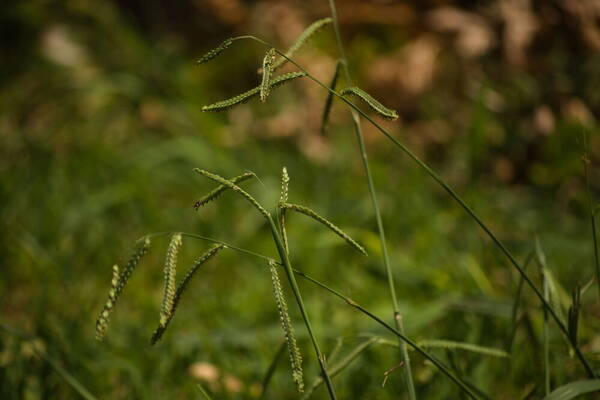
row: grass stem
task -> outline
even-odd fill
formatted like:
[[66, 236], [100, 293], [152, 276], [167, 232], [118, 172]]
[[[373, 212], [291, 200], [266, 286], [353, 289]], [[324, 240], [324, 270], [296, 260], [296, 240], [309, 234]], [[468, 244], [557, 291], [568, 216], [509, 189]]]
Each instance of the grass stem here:
[[[367, 180], [369, 192], [376, 220], [384, 267], [392, 300], [394, 325], [398, 331], [404, 334], [404, 329], [397, 298], [394, 280], [389, 258], [386, 241], [385, 232], [376, 191], [371, 172], [359, 115], [354, 109], [350, 109], [355, 133], [359, 145], [360, 153]], [[346, 80], [346, 85], [351, 86], [352, 82], [344, 47], [341, 36], [335, 0], [329, 0], [329, 4], [332, 16], [334, 29], [342, 66]], [[402, 340], [399, 340], [402, 358], [404, 363], [405, 376], [410, 400], [416, 400], [416, 393], [412, 376], [411, 364], [406, 345]]]

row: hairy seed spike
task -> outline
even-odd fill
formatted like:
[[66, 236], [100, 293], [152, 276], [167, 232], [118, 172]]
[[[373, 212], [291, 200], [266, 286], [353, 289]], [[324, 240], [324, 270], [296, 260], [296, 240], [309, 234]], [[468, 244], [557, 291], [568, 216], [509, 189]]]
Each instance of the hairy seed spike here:
[[175, 294], [176, 290], [175, 286], [177, 258], [179, 249], [182, 244], [182, 237], [180, 233], [172, 235], [167, 251], [164, 268], [164, 294], [161, 308], [160, 319], [160, 325], [165, 325], [167, 320], [170, 318], [173, 311]]
[[195, 168], [194, 171], [222, 185], [223, 185], [245, 197], [260, 213], [268, 219], [270, 218], [270, 214], [248, 193], [233, 183], [220, 176], [198, 168]]
[[96, 334], [95, 336], [97, 340], [102, 340], [106, 333], [110, 316], [116, 304], [119, 297], [128, 281], [129, 278], [139, 263], [142, 258], [147, 252], [150, 246], [150, 241], [147, 237], [141, 246], [136, 249], [129, 259], [124, 270], [121, 272], [116, 264], [113, 267], [113, 273], [108, 298], [96, 322]]
[[357, 87], [348, 87], [341, 92], [341, 96], [353, 95], [358, 97], [364, 101], [367, 105], [382, 117], [386, 119], [393, 120], [399, 119], [398, 113], [394, 110], [385, 107], [378, 101], [373, 98], [373, 97], [363, 90]]
[[[241, 104], [260, 94], [261, 85], [246, 92], [228, 99], [224, 100], [202, 107], [202, 112], [217, 112], [226, 110], [236, 105]], [[270, 89], [274, 89], [290, 81], [300, 78], [305, 77], [307, 73], [301, 72], [292, 72], [279, 75], [271, 79]]]
[[[194, 204], [194, 208], [197, 210], [202, 206], [214, 200], [219, 197], [222, 193], [228, 189], [228, 187], [223, 185], [219, 185], [219, 186], [200, 199]], [[245, 181], [255, 176], [253, 173], [248, 172], [243, 174], [236, 177], [230, 178], [229, 181], [235, 184]]]
[[211, 60], [219, 55], [232, 44], [234, 40], [231, 38], [229, 38], [224, 41], [217, 47], [213, 49], [212, 49], [203, 55], [197, 62], [197, 64], [202, 64], [207, 62]]
[[289, 253], [289, 249], [287, 235], [285, 225], [285, 215], [286, 209], [280, 206], [286, 203], [288, 199], [289, 185], [289, 176], [286, 167], [283, 167], [282, 172], [282, 185], [280, 199], [278, 209], [279, 213], [279, 223], [282, 235], [283, 242], [286, 253], [290, 254]]
[[281, 207], [289, 209], [301, 213], [310, 217], [324, 225], [346, 241], [349, 245], [365, 255], [367, 255], [366, 250], [348, 235], [335, 225], [331, 222], [318, 214], [312, 210], [306, 207], [299, 205], [295, 204], [285, 203]]
[[[321, 134], [325, 134], [327, 129], [328, 121], [332, 106], [334, 96], [333, 92], [329, 91], [325, 104], [322, 117], [321, 126]], [[334, 73], [332, 79], [330, 83], [329, 88], [334, 91], [336, 90], [337, 82], [340, 74], [342, 62], [343, 61], [337, 60]]]
[[[316, 21], [306, 28], [287, 51], [285, 54], [287, 58], [291, 58], [300, 48], [304, 46], [310, 38], [322, 28], [327, 25], [333, 22], [332, 18], [325, 18]], [[280, 57], [274, 64], [272, 68], [275, 70], [281, 67], [288, 61], [285, 57]]]
[[289, 176], [286, 167], [282, 167], [282, 183], [280, 199], [280, 203], [285, 203], [288, 201], [289, 185]]
[[173, 301], [173, 306], [171, 312], [166, 320], [157, 327], [152, 335], [150, 343], [153, 345], [161, 339], [175, 313], [181, 297], [195, 273], [199, 268], [213, 257], [221, 250], [227, 248], [222, 243], [214, 246], [198, 258], [187, 272], [183, 279], [180, 282], [177, 287]]
[[272, 68], [275, 57], [275, 49], [271, 48], [267, 52], [263, 60], [263, 72], [262, 79], [260, 87], [260, 101], [265, 102], [270, 93], [271, 83], [271, 78], [273, 70]]
[[299, 392], [303, 392], [304, 388], [302, 364], [302, 357], [299, 348], [298, 348], [294, 331], [289, 314], [286, 301], [278, 274], [275, 262], [269, 260], [269, 266], [271, 274], [274, 295], [288, 348], [290, 358], [292, 374], [292, 379], [296, 384]]

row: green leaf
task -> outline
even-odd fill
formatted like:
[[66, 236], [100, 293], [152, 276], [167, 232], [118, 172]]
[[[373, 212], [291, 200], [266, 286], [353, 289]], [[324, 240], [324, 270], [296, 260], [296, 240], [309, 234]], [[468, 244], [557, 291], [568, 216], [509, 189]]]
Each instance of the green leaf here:
[[568, 384], [562, 386], [552, 392], [543, 399], [545, 400], [569, 400], [574, 398], [583, 394], [600, 391], [600, 379], [594, 379], [592, 380], [588, 380], [572, 382]]

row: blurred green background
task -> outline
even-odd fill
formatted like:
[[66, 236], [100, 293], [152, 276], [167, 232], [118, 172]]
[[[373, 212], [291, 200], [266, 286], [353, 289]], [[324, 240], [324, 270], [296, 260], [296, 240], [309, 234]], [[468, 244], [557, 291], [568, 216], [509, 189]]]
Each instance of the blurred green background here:
[[[312, 21], [329, 15], [327, 1], [255, 1], [225, 0], [153, 1], [4, 0], [0, 8], [0, 257], [0, 322], [27, 335], [25, 339], [0, 329], [0, 397], [4, 399], [75, 399], [79, 396], [40, 354], [46, 354], [100, 399], [202, 398], [195, 385], [200, 382], [218, 398], [258, 398], [262, 378], [282, 339], [268, 272], [262, 261], [226, 251], [210, 262], [193, 282], [162, 342], [151, 348], [148, 340], [158, 320], [166, 239], [155, 240], [149, 255], [134, 275], [113, 316], [106, 341], [94, 341], [94, 323], [108, 292], [113, 263], [123, 263], [136, 239], [151, 231], [185, 231], [210, 236], [273, 256], [276, 251], [259, 214], [231, 193], [195, 213], [191, 205], [214, 185], [191, 171], [196, 166], [229, 177], [250, 169], [261, 178], [244, 186], [266, 205], [277, 202], [281, 167], [286, 165], [291, 176], [290, 199], [326, 215], [368, 248], [370, 258], [358, 256], [336, 237], [301, 216], [290, 216], [288, 228], [293, 264], [348, 295], [390, 322], [391, 307], [366, 183], [347, 109], [335, 103], [329, 130], [321, 135], [320, 122], [326, 93], [305, 79], [276, 90], [267, 103], [251, 102], [220, 114], [203, 114], [200, 107], [257, 86], [264, 48], [240, 41], [211, 63], [196, 67], [194, 60], [229, 36], [252, 33], [286, 48]], [[340, 22], [352, 70], [360, 86], [400, 113], [400, 121], [381, 123], [445, 177], [522, 261], [538, 236], [557, 286], [556, 303], [566, 311], [572, 288], [593, 278], [593, 255], [582, 159], [584, 133], [588, 136], [592, 197], [597, 205], [600, 193], [598, 110], [600, 106], [600, 5], [584, 0], [411, 1], [339, 0]], [[519, 277], [465, 213], [417, 167], [368, 124], [363, 125], [383, 213], [406, 333], [415, 340], [448, 339], [504, 349], [511, 330], [511, 310]], [[433, 353], [456, 366], [462, 375], [497, 398], [543, 397], [543, 367], [541, 349], [543, 314], [529, 290], [525, 290], [520, 324], [512, 358], [493, 358], [467, 352], [432, 349]], [[324, 352], [329, 353], [340, 336], [346, 353], [367, 333], [389, 337], [380, 327], [305, 281], [300, 284]], [[399, 363], [399, 353], [375, 345], [335, 380], [340, 398], [406, 399], [402, 372], [393, 373], [382, 390], [383, 373]], [[335, 37], [328, 27], [297, 56], [300, 63], [328, 83], [336, 60]], [[595, 368], [600, 366], [600, 310], [597, 290], [593, 286], [583, 297], [581, 344]], [[417, 355], [412, 358], [420, 398], [435, 399], [458, 398], [455, 386]], [[551, 325], [552, 387], [585, 377], [555, 326]], [[289, 301], [304, 354], [307, 383], [317, 374], [318, 367], [295, 305]], [[269, 391], [271, 398], [297, 398], [283, 357]], [[185, 237], [180, 262], [182, 270], [209, 245]], [[530, 274], [539, 285], [539, 268], [530, 265]], [[322, 387], [313, 398], [327, 398]]]

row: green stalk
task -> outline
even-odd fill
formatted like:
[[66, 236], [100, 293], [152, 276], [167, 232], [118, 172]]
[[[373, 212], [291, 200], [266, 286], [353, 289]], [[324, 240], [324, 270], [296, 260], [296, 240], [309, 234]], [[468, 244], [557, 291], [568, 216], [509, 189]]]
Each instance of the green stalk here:
[[[359, 115], [354, 109], [351, 109], [353, 124], [356, 137], [358, 142], [363, 165], [367, 179], [368, 187], [377, 225], [384, 266], [388, 282], [389, 290], [391, 295], [393, 308], [393, 318], [396, 329], [404, 335], [404, 328], [399, 308], [391, 266], [387, 249], [385, 233], [375, 187], [371, 173]], [[352, 82], [345, 53], [340, 31], [335, 0], [329, 0], [329, 4], [332, 16], [334, 29], [342, 66], [345, 76], [347, 85], [351, 86]], [[406, 345], [403, 341], [399, 339], [400, 348], [404, 365], [405, 376], [410, 400], [416, 400], [416, 393], [412, 376], [411, 364]]]
[[334, 400], [338, 400], [337, 399], [330, 375], [328, 374], [325, 362], [325, 358], [321, 352], [315, 336], [313, 332], [312, 327], [299, 290], [284, 244], [278, 231], [274, 220], [272, 216], [268, 216], [269, 225], [285, 272], [300, 310], [300, 311], [319, 362], [323, 378], [324, 379], [331, 399]]
[[[409, 339], [404, 335], [396, 330], [369, 311], [356, 303], [346, 296], [340, 293], [321, 282], [298, 270], [292, 268], [293, 273], [300, 276], [343, 300], [350, 305], [356, 310], [367, 316], [371, 319], [397, 336], [425, 358], [431, 361], [442, 373], [450, 378], [462, 390], [472, 398], [477, 400], [477, 396], [470, 392], [468, 385], [453, 375], [451, 371], [417, 344]], [[256, 253], [250, 250], [227, 244], [221, 241], [211, 238], [193, 234], [181, 233], [184, 235], [209, 242], [226, 244], [231, 249], [239, 252], [243, 254], [251, 255], [258, 258], [268, 260], [272, 260], [270, 257]], [[168, 234], [171, 232], [160, 232], [146, 236], [154, 236]], [[285, 270], [285, 266], [280, 261], [278, 264], [283, 265]]]
[[[550, 304], [544, 299], [543, 295], [533, 282], [525, 273], [523, 269], [512, 254], [490, 229], [453, 189], [433, 170], [423, 161], [407, 147], [392, 136], [380, 125], [358, 107], [339, 93], [329, 87], [311, 74], [294, 60], [286, 57], [290, 63], [294, 65], [302, 71], [306, 73], [306, 77], [334, 95], [359, 114], [378, 130], [411, 159], [423, 170], [455, 200], [463, 209], [480, 227], [517, 270], [542, 304], [548, 311], [550, 315], [554, 320], [563, 334], [567, 339], [571, 347], [590, 378], [597, 378], [596, 374], [578, 346], [569, 336], [568, 331], [566, 327]], [[253, 40], [265, 46], [274, 47], [269, 43], [255, 36], [248, 35], [235, 38]], [[276, 52], [285, 57], [284, 53], [276, 49]]]

